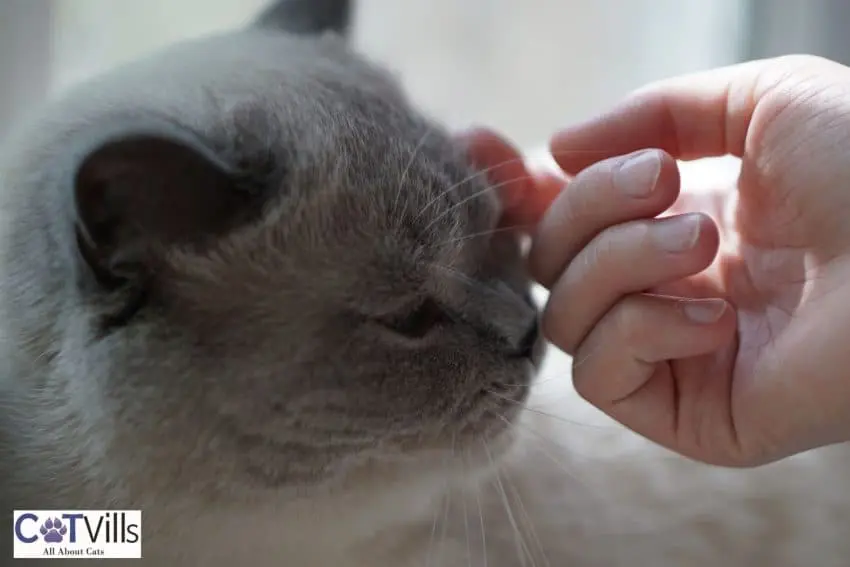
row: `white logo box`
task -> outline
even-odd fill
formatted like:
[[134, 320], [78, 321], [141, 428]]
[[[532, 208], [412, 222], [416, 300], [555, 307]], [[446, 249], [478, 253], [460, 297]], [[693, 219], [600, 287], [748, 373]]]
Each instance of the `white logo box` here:
[[140, 559], [142, 555], [142, 514], [140, 510], [16, 510], [13, 514], [13, 559]]

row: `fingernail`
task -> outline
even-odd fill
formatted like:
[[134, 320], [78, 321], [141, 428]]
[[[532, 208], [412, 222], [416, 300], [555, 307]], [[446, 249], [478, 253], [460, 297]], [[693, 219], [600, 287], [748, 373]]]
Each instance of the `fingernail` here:
[[670, 218], [663, 219], [653, 226], [651, 232], [659, 247], [668, 252], [681, 252], [689, 250], [694, 247], [700, 235], [701, 219], [699, 214], [688, 214]]
[[713, 299], [700, 299], [683, 301], [681, 305], [684, 313], [691, 321], [701, 324], [709, 324], [718, 321], [726, 310], [726, 304], [725, 300], [712, 298]]
[[614, 173], [613, 180], [618, 189], [628, 196], [642, 198], [649, 196], [655, 188], [660, 172], [661, 162], [657, 151], [647, 150], [633, 156], [621, 164]]

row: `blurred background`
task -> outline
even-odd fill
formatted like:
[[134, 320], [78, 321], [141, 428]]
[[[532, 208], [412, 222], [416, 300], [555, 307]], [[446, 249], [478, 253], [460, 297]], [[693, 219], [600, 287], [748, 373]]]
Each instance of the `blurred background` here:
[[[429, 113], [454, 128], [474, 123], [495, 126], [527, 149], [538, 147], [556, 127], [599, 111], [634, 88], [654, 79], [752, 58], [792, 52], [816, 53], [844, 61], [850, 60], [850, 37], [843, 32], [850, 20], [850, 1], [840, 0], [358, 0], [354, 39], [363, 52], [399, 73], [413, 98]], [[245, 24], [268, 0], [0, 0], [0, 137], [11, 122], [46, 98], [89, 76], [170, 42]]]

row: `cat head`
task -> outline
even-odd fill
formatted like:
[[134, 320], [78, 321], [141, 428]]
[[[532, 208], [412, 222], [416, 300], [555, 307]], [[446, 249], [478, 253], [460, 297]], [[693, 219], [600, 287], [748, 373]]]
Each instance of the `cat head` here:
[[[501, 206], [484, 173], [469, 166], [464, 150], [446, 132], [411, 108], [390, 77], [355, 56], [338, 33], [349, 13], [346, 1], [282, 3], [264, 14], [257, 29], [182, 44], [82, 87], [40, 124], [52, 141], [39, 146], [42, 159], [64, 159], [69, 166], [55, 184], [64, 220], [49, 227], [74, 277], [61, 282], [71, 300], [61, 308], [65, 322], [54, 341], [51, 372], [68, 375], [81, 402], [75, 410], [90, 427], [110, 432], [100, 458], [139, 462], [178, 480], [273, 487], [321, 483], [363, 466], [436, 470], [455, 457], [466, 466], [485, 466], [510, 436], [540, 353], [537, 319], [515, 234], [496, 230]], [[294, 34], [280, 29], [279, 21], [297, 22]]]

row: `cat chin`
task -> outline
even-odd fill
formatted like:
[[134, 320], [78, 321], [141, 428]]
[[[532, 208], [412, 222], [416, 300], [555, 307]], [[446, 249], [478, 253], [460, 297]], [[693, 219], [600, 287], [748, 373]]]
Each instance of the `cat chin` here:
[[493, 474], [508, 460], [518, 444], [519, 437], [515, 424], [505, 427], [496, 427], [489, 431], [464, 440], [458, 439], [442, 448], [396, 453], [374, 454], [356, 459], [337, 469], [337, 473], [324, 484], [324, 490], [347, 489], [362, 490], [369, 486], [385, 489], [392, 486], [432, 486], [441, 490], [448, 486], [469, 486], [485, 480]]

